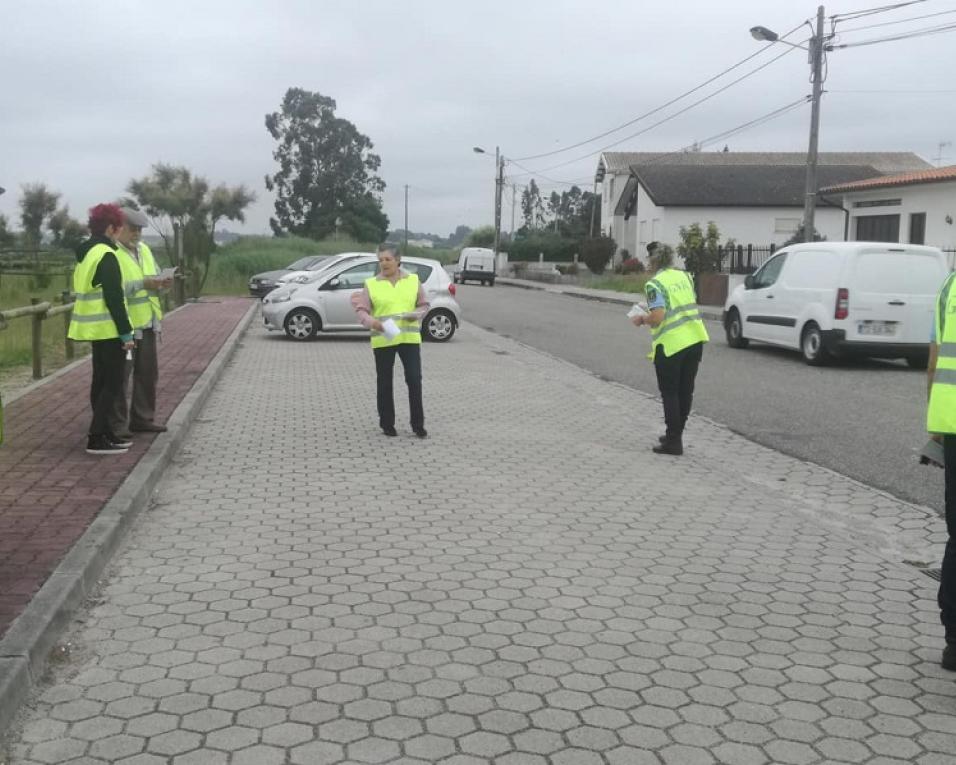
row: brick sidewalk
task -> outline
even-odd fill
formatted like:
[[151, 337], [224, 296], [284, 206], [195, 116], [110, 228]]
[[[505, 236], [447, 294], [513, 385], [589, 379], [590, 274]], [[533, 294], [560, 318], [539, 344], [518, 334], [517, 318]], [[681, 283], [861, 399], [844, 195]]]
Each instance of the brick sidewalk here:
[[[83, 449], [90, 417], [89, 397], [90, 363], [84, 363], [11, 403], [5, 409], [5, 442], [0, 451], [0, 637], [6, 630], [143, 456], [156, 436], [137, 433], [134, 445], [125, 456], [106, 459], [87, 455]], [[165, 422], [209, 364], [249, 307], [249, 300], [229, 298], [220, 301], [189, 304], [169, 315], [163, 324], [163, 340], [159, 348], [160, 382], [156, 421]], [[85, 480], [92, 473], [96, 480]]]

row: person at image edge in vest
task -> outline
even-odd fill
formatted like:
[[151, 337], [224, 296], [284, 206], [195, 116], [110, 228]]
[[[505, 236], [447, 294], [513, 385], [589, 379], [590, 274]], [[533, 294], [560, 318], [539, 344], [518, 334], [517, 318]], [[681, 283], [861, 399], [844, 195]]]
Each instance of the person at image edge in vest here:
[[[428, 308], [428, 303], [417, 276], [400, 269], [400, 256], [397, 246], [384, 244], [378, 247], [379, 273], [365, 281], [364, 288], [354, 293], [351, 300], [360, 322], [372, 332], [371, 343], [375, 360], [377, 379], [377, 403], [380, 427], [386, 436], [396, 436], [393, 391], [393, 370], [396, 353], [401, 359], [408, 391], [411, 427], [417, 437], [426, 438], [422, 398], [421, 341], [420, 323]], [[397, 331], [393, 337], [388, 337], [389, 319], [393, 320]]]
[[[122, 438], [130, 438], [132, 432], [166, 432], [165, 426], [154, 423], [158, 374], [157, 341], [161, 328], [162, 313], [158, 291], [168, 287], [172, 281], [157, 280], [159, 270], [149, 247], [140, 241], [142, 230], [148, 223], [146, 216], [138, 210], [123, 207], [124, 223], [117, 235], [116, 255], [122, 272], [128, 312], [134, 332], [135, 347], [132, 362], [126, 363], [122, 395], [118, 397], [111, 415], [111, 430]], [[132, 373], [132, 400], [127, 405], [127, 391]]]
[[90, 398], [93, 410], [86, 451], [98, 455], [123, 454], [131, 447], [131, 442], [123, 440], [110, 430], [109, 417], [117, 399], [122, 393], [126, 356], [134, 347], [132, 330], [125, 302], [121, 268], [115, 253], [115, 238], [123, 223], [123, 213], [117, 205], [101, 204], [91, 208], [88, 225], [92, 237], [77, 249], [78, 263], [73, 273], [74, 306], [67, 336], [74, 340], [92, 342], [92, 375]]
[[662, 263], [653, 243], [648, 246], [650, 268], [652, 275], [645, 288], [649, 313], [636, 315], [631, 322], [636, 326], [646, 325], [650, 328], [653, 344], [650, 356], [653, 360], [663, 405], [666, 433], [652, 450], [658, 454], [683, 455], [682, 435], [691, 409], [696, 375], [702, 358], [703, 344], [710, 340], [699, 312], [692, 280], [687, 273]]
[[936, 301], [934, 330], [931, 338], [928, 368], [928, 393], [927, 430], [937, 439], [942, 439], [944, 454], [944, 494], [945, 516], [948, 538], [944, 551], [938, 596], [941, 621], [945, 630], [945, 646], [942, 654], [941, 665], [945, 670], [956, 671], [956, 284], [956, 274], [951, 274], [945, 282]]

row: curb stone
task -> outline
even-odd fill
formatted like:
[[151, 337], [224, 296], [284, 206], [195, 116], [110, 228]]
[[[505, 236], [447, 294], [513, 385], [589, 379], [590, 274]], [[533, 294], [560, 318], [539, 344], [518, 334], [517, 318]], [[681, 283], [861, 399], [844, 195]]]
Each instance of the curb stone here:
[[219, 379], [258, 308], [257, 303], [250, 307], [190, 390], [176, 408], [167, 422], [168, 432], [154, 441], [123, 483], [63, 559], [0, 641], [0, 736], [10, 727], [20, 707], [43, 677], [50, 652], [77, 610], [94, 589], [102, 572], [125, 535], [126, 531], [148, 502], [166, 467], [179, 450], [192, 423]]
[[[526, 281], [512, 279], [505, 277], [497, 277], [496, 282], [507, 286], [530, 290], [544, 291], [575, 298], [631, 306], [634, 302], [634, 297], [619, 297], [602, 294], [597, 291], [581, 287], [567, 288], [555, 285], [530, 283]], [[722, 309], [717, 306], [700, 306], [700, 313], [704, 319], [721, 322], [723, 321]]]

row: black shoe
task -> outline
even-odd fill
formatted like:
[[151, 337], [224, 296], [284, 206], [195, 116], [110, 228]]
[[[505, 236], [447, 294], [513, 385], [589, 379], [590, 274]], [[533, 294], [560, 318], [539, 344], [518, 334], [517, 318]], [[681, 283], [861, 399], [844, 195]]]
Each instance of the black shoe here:
[[942, 654], [941, 665], [942, 668], [950, 671], [956, 671], [956, 642], [947, 642]]
[[652, 448], [653, 453], [677, 456], [681, 456], [683, 453], [683, 449], [682, 442], [678, 440], [671, 440], [665, 439], [658, 445]]
[[117, 455], [124, 454], [128, 451], [128, 447], [119, 446], [111, 442], [107, 436], [103, 435], [89, 435], [86, 452], [95, 455]]
[[397, 436], [397, 432], [394, 426], [382, 426], [382, 431], [385, 436], [393, 437]]
[[106, 438], [112, 445], [124, 449], [128, 449], [134, 444], [128, 437], [117, 435], [118, 434], [108, 433]]
[[414, 429], [414, 434], [419, 438], [423, 439], [428, 437], [427, 431], [423, 428]]

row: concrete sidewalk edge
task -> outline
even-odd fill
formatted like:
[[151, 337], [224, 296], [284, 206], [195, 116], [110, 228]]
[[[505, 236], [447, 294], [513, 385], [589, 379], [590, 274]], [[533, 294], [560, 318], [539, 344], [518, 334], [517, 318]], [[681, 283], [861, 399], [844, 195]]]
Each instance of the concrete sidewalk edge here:
[[[630, 306], [635, 302], [635, 296], [622, 292], [620, 297], [602, 294], [598, 291], [583, 287], [574, 287], [545, 283], [536, 283], [525, 280], [518, 280], [507, 277], [497, 277], [495, 282], [507, 286], [530, 290], [544, 291], [576, 298]], [[700, 312], [704, 319], [716, 321], [723, 321], [723, 309], [718, 306], [700, 306]]]
[[205, 403], [258, 309], [257, 303], [251, 306], [170, 417], [167, 434], [159, 436], [129, 475], [11, 626], [0, 642], [0, 735], [4, 734], [15, 719], [20, 707], [42, 679], [50, 653], [74, 615], [94, 589], [101, 574], [138, 514], [148, 506], [149, 500], [166, 467], [179, 450], [194, 419]]

